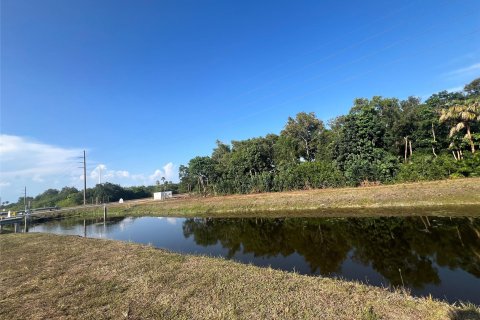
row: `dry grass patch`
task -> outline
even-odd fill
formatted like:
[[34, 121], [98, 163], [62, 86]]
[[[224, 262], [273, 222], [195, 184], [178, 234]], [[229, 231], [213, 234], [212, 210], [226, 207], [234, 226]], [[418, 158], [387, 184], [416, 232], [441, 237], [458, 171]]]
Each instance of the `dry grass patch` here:
[[307, 319], [444, 319], [463, 318], [468, 310], [475, 318], [479, 314], [466, 308], [457, 308], [442, 302], [429, 299], [419, 299], [400, 293], [356, 283], [324, 278], [312, 277], [241, 264], [221, 259], [177, 254], [141, 245], [115, 241], [43, 234], [11, 234], [0, 236], [0, 318], [5, 319], [183, 319], [280, 319], [284, 318]]

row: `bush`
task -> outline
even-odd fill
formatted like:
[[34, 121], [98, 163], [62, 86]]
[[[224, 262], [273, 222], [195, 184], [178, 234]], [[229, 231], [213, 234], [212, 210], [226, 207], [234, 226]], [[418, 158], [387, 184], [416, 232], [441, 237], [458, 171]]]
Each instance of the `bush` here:
[[387, 182], [393, 181], [397, 173], [399, 165], [398, 158], [382, 150], [376, 149], [374, 155], [371, 157], [364, 157], [357, 155], [351, 155], [344, 164], [346, 181], [351, 185], [358, 186], [364, 181]]
[[409, 162], [401, 165], [396, 177], [396, 181], [401, 182], [408, 182], [443, 179], [450, 177], [451, 174], [460, 173], [458, 169], [460, 161], [456, 161], [451, 155], [445, 154], [435, 157], [429, 154], [417, 154], [412, 156]]
[[273, 188], [278, 191], [293, 190], [316, 188], [339, 187], [345, 185], [345, 180], [342, 174], [333, 163], [324, 161], [317, 161], [313, 162], [305, 162], [285, 168], [276, 174], [273, 179]]

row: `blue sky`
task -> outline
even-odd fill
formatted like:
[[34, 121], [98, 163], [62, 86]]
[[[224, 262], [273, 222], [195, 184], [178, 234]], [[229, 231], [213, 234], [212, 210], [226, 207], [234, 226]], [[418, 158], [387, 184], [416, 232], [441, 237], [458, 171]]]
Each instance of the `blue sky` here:
[[148, 184], [163, 176], [177, 181], [177, 167], [197, 155], [209, 155], [217, 139], [225, 142], [280, 132], [288, 117], [302, 111], [314, 112], [324, 121], [349, 111], [353, 98], [377, 95], [404, 98], [411, 95], [422, 97], [441, 90], [457, 90], [480, 74], [480, 2], [476, 0], [452, 1], [194, 1], [51, 1], [3, 0], [1, 4], [1, 87], [0, 194], [4, 200], [17, 200], [25, 184], [32, 195], [50, 187], [59, 188], [65, 185], [82, 186], [81, 171], [73, 158], [87, 149], [89, 186], [98, 182], [98, 165], [102, 168], [103, 180], [128, 185]]

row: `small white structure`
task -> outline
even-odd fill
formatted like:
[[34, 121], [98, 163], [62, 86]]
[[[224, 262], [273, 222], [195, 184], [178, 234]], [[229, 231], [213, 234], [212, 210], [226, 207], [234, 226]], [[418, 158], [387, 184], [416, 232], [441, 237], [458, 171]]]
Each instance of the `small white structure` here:
[[154, 195], [154, 200], [163, 200], [174, 197], [172, 191], [165, 191], [163, 192], [155, 192]]
[[124, 203], [124, 202], [123, 198], [120, 198], [119, 201], [120, 204]]

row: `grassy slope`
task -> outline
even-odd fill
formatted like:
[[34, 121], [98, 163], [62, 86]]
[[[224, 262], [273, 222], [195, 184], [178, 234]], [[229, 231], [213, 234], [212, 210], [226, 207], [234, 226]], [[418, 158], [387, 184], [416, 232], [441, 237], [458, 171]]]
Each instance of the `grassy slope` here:
[[478, 312], [472, 307], [468, 310], [461, 310], [444, 303], [429, 299], [416, 299], [405, 294], [345, 281], [306, 276], [236, 263], [221, 259], [176, 254], [140, 245], [113, 241], [41, 234], [10, 234], [0, 236], [0, 319], [67, 319], [92, 318], [135, 319], [144, 318], [199, 319], [211, 318], [274, 319], [282, 318], [319, 319], [479, 319]]
[[478, 214], [478, 206], [480, 206], [480, 177], [467, 179], [449, 180], [359, 188], [326, 189], [289, 192], [223, 196], [202, 198], [198, 197], [189, 197], [164, 201], [146, 201], [139, 203], [131, 202], [121, 205], [116, 203], [112, 207], [113, 211], [125, 214], [148, 214], [177, 215], [181, 214], [192, 215], [206, 214], [210, 215], [235, 213], [243, 215], [255, 212], [273, 213], [283, 211], [322, 212], [348, 212], [352, 209], [364, 209], [364, 211], [385, 214], [385, 208], [400, 208], [399, 213], [415, 207], [423, 207], [438, 208], [452, 206], [461, 206], [467, 210], [468, 205], [473, 208], [472, 212]]
[[[410, 215], [451, 216], [455, 215], [468, 216], [480, 216], [480, 178], [462, 179], [356, 188], [323, 189], [273, 193], [267, 193], [210, 197], [183, 196], [165, 201], [155, 201], [148, 199], [128, 201], [123, 204], [113, 203], [108, 204], [109, 215], [132, 216], [188, 216], [255, 217], [316, 216], [375, 216]], [[38, 217], [47, 219], [79, 215], [86, 215], [103, 216], [103, 205], [69, 208], [57, 211], [38, 213]]]

